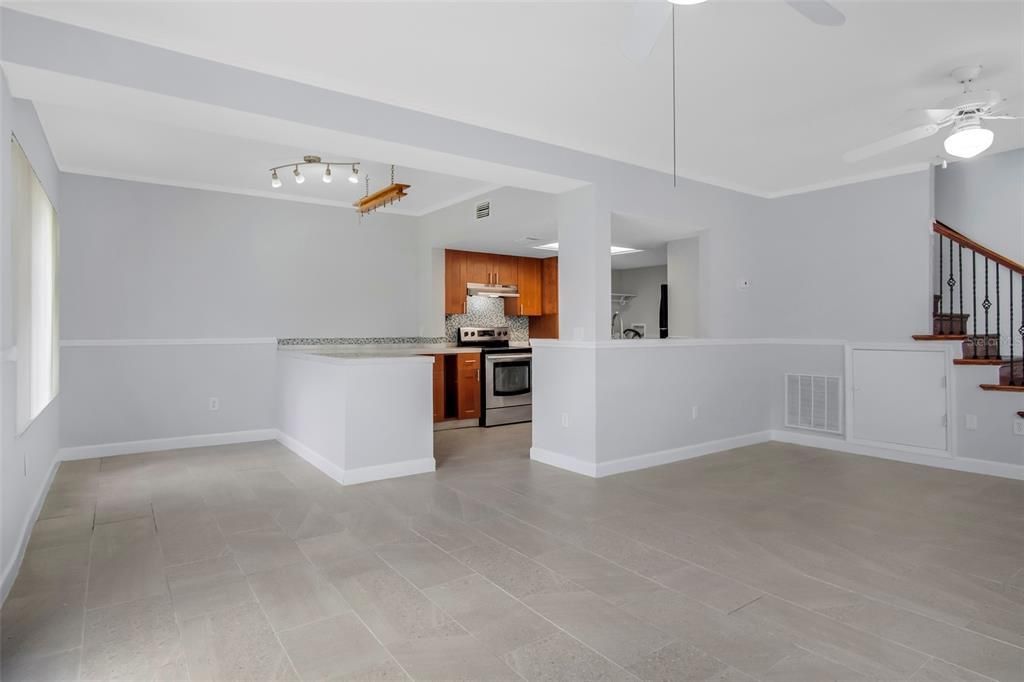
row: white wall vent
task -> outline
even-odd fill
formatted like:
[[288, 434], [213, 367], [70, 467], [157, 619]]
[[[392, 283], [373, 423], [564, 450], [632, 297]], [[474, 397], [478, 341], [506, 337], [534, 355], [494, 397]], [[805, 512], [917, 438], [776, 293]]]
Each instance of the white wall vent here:
[[475, 211], [475, 215], [477, 220], [485, 219], [489, 217], [491, 208], [489, 200], [476, 204]]
[[830, 376], [795, 374], [786, 374], [786, 411], [785, 426], [834, 433], [842, 433], [842, 401], [841, 378], [836, 376]]

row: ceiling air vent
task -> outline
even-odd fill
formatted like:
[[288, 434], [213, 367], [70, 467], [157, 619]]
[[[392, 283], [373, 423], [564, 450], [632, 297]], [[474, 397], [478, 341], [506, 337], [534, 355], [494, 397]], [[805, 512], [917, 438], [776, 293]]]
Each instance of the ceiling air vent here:
[[475, 211], [475, 215], [477, 220], [487, 219], [490, 215], [490, 201], [488, 200], [476, 204]]

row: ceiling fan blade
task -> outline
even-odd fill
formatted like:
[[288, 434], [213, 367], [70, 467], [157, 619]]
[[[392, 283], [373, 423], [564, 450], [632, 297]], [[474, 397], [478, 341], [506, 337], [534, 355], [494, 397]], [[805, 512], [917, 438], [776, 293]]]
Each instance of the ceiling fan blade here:
[[840, 26], [846, 23], [845, 15], [825, 0], [785, 0], [788, 5], [813, 23], [824, 26]]
[[662, 1], [634, 1], [630, 18], [623, 36], [621, 47], [623, 53], [630, 59], [637, 63], [642, 62], [649, 56], [658, 37], [667, 24], [670, 17], [672, 7], [670, 3]]
[[934, 123], [919, 126], [851, 151], [843, 155], [843, 159], [848, 162], [856, 162], [933, 135], [942, 127]]
[[1024, 120], [1024, 115], [998, 114], [993, 115], [989, 115], [981, 116], [982, 119], [987, 120]]
[[957, 109], [924, 109], [918, 111], [922, 112], [923, 120], [927, 120], [935, 123], [939, 123], [947, 119], [952, 117], [957, 113]]

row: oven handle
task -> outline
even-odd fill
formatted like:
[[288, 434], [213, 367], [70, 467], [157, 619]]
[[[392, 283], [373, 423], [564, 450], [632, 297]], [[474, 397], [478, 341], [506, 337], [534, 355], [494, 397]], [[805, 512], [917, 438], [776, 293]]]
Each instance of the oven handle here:
[[489, 354], [485, 356], [487, 361], [510, 360], [515, 360], [532, 359], [532, 353], [520, 353], [518, 354], [494, 355]]

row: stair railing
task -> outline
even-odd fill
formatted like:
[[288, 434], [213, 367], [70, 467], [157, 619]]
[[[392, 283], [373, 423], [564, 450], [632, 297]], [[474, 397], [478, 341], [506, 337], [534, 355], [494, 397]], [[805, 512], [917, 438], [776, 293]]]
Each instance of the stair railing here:
[[[1005, 307], [1008, 314], [1007, 338], [1009, 347], [1010, 385], [1024, 385], [1024, 362], [1015, 361], [1015, 349], [1018, 339], [1024, 355], [1024, 266], [974, 241], [939, 221], [934, 221], [933, 230], [937, 235], [938, 267], [938, 283], [936, 309], [940, 335], [965, 335], [973, 341], [965, 346], [965, 351], [972, 347], [973, 358], [998, 360], [1002, 359], [1004, 302], [1002, 296], [1005, 282], [1008, 303]], [[970, 333], [964, 324], [965, 254], [970, 278]], [[959, 321], [959, 326], [954, 327], [954, 321]], [[979, 296], [981, 312], [979, 321]]]

